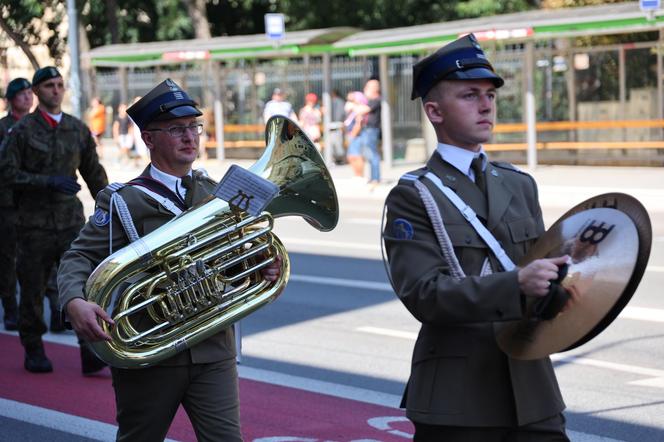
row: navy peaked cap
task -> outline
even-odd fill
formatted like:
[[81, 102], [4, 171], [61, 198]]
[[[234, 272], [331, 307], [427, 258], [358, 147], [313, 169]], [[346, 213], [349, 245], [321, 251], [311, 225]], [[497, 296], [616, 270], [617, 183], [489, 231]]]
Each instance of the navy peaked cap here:
[[31, 83], [27, 79], [23, 78], [15, 78], [8, 83], [5, 97], [9, 100], [13, 99], [16, 94], [21, 91], [27, 89], [31, 88]]
[[424, 97], [432, 87], [442, 80], [468, 80], [487, 79], [492, 81], [497, 88], [503, 85], [504, 81], [495, 71], [473, 34], [468, 34], [450, 43], [416, 63], [413, 67], [413, 86], [411, 98]]
[[33, 86], [36, 86], [42, 82], [53, 78], [62, 77], [62, 76], [55, 66], [49, 66], [38, 69], [33, 76], [32, 83]]
[[133, 121], [142, 129], [150, 122], [155, 121], [167, 120], [190, 116], [201, 116], [202, 112], [197, 107], [197, 103], [190, 98], [187, 93], [183, 90], [171, 79], [167, 79], [159, 84], [133, 105], [126, 110]]

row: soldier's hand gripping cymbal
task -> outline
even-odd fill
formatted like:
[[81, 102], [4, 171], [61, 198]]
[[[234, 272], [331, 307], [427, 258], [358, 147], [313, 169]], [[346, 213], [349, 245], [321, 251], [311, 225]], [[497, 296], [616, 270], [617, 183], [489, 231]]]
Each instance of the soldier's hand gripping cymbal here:
[[543, 297], [547, 295], [552, 281], [558, 279], [558, 272], [560, 267], [567, 263], [569, 259], [568, 254], [561, 257], [536, 259], [518, 271], [518, 280], [520, 288], [523, 294], [527, 296]]

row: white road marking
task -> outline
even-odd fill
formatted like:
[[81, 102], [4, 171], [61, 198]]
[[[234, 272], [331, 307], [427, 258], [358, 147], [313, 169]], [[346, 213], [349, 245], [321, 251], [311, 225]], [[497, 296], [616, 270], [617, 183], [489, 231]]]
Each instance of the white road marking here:
[[623, 310], [619, 315], [620, 318], [639, 320], [645, 321], [658, 322], [664, 322], [664, 309], [648, 308], [640, 307], [636, 307], [626, 306]]
[[[655, 369], [624, 364], [566, 355], [559, 354], [555, 354], [551, 356], [552, 361], [559, 361], [573, 363], [573, 364], [590, 366], [639, 375], [647, 376], [649, 378], [640, 380], [628, 382], [630, 384], [664, 388], [664, 370]], [[370, 326], [363, 326], [355, 329], [356, 331], [384, 336], [406, 339], [415, 341], [417, 337], [417, 333]]]
[[416, 340], [417, 336], [417, 332], [412, 332], [396, 330], [384, 328], [368, 326], [363, 326], [355, 329], [357, 331], [373, 334], [385, 336], [401, 338], [405, 339]]
[[310, 248], [319, 247], [328, 247], [336, 249], [344, 249], [367, 250], [379, 252], [380, 248], [379, 244], [363, 244], [324, 240], [319, 240], [304, 238], [297, 238], [280, 236], [280, 238], [285, 245], [304, 245]]
[[314, 284], [327, 285], [365, 289], [392, 292], [393, 290], [390, 284], [387, 283], [368, 281], [338, 278], [304, 275], [295, 274], [290, 276], [291, 281], [310, 283]]
[[238, 365], [238, 371], [241, 378], [273, 384], [336, 397], [346, 399], [397, 409], [401, 400], [401, 396], [371, 390], [323, 381], [266, 370], [254, 368], [243, 365]]

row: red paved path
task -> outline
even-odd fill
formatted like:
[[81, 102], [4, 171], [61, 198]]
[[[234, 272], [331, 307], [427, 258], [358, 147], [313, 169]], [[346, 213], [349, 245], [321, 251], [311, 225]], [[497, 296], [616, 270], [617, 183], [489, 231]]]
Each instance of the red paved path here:
[[[240, 379], [243, 436], [248, 442], [265, 437], [264, 441], [324, 441], [347, 442], [356, 440], [393, 442], [402, 442], [408, 439], [403, 434], [412, 434], [412, 428], [408, 422], [398, 421], [404, 414], [399, 410], [261, 382]], [[107, 368], [97, 376], [86, 377], [80, 376], [80, 362], [77, 348], [53, 343], [45, 343], [47, 353], [54, 365], [55, 371], [50, 374], [30, 374], [23, 369], [23, 350], [17, 337], [0, 334], [0, 346], [2, 353], [0, 360], [0, 397], [115, 425], [114, 415], [115, 409], [110, 373]], [[168, 434], [169, 438], [184, 441], [195, 441], [194, 432], [184, 411], [180, 408]], [[382, 427], [373, 420], [373, 426], [367, 421], [378, 417], [394, 418], [398, 419]]]

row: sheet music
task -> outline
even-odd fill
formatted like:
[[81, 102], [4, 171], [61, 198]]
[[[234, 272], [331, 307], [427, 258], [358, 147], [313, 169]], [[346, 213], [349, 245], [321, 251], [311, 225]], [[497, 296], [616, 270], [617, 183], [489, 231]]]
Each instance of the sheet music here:
[[274, 183], [255, 174], [248, 170], [236, 165], [232, 165], [222, 179], [218, 185], [214, 192], [215, 196], [244, 211], [253, 216], [258, 216], [279, 192], [279, 187]]

